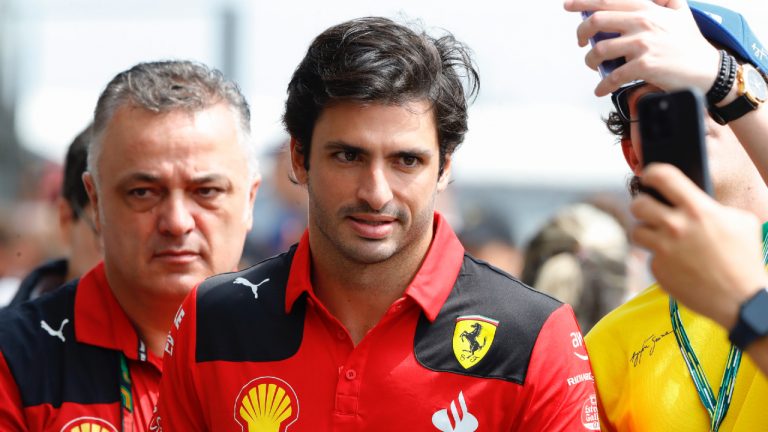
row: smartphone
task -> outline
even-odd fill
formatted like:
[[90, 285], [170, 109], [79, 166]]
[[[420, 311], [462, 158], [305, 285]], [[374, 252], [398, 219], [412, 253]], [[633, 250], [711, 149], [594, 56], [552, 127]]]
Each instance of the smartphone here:
[[[624, 57], [619, 57], [621, 58], [607, 60], [601, 63], [598, 68], [601, 78], [604, 78], [616, 69], [625, 63], [626, 61]], [[597, 32], [594, 37], [589, 39], [591, 46], [594, 46], [598, 42], [607, 39], [618, 37], [621, 34], [610, 32]], [[592, 15], [593, 11], [583, 11], [581, 14], [583, 19], [585, 19]]]
[[[702, 93], [693, 87], [669, 93], [651, 93], [641, 98], [637, 103], [642, 156], [643, 163], [662, 162], [675, 165], [703, 190], [712, 196], [713, 192], [708, 167], [706, 149], [704, 117], [704, 103]], [[656, 191], [641, 187], [641, 190], [668, 204], [667, 200]]]

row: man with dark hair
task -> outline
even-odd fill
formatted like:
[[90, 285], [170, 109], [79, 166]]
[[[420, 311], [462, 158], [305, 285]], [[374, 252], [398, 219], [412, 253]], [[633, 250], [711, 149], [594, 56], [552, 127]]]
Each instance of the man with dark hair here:
[[37, 268], [23, 279], [16, 294], [8, 306], [15, 306], [53, 290], [66, 282], [81, 276], [101, 260], [101, 251], [100, 242], [90, 215], [90, 203], [81, 177], [86, 170], [88, 145], [91, 134], [90, 125], [79, 133], [70, 145], [65, 158], [62, 189], [58, 204], [59, 224], [65, 243], [68, 248], [66, 258], [60, 258], [46, 263]]
[[[627, 62], [602, 80], [594, 91], [599, 97], [610, 92], [617, 111], [609, 116], [608, 126], [619, 135], [626, 160], [639, 182], [644, 170], [637, 117], [637, 101], [646, 94], [694, 87], [706, 95], [709, 111], [706, 122], [708, 160], [716, 198], [720, 203], [749, 211], [764, 221], [768, 220], [768, 187], [748, 155], [766, 155], [765, 138], [768, 134], [768, 110], [765, 106], [766, 92], [765, 74], [768, 69], [768, 50], [758, 41], [741, 15], [728, 9], [705, 3], [671, 0], [653, 2], [645, 0], [566, 0], [565, 9], [572, 11], [595, 11], [578, 28], [579, 43], [583, 46], [598, 32], [615, 32], [620, 36], [596, 43], [586, 56], [587, 64], [594, 69], [605, 60], [624, 57]], [[664, 430], [687, 431], [716, 430], [759, 431], [768, 430], [765, 414], [765, 401], [768, 396], [768, 383], [749, 358], [741, 356], [744, 346], [729, 341], [728, 334], [712, 321], [681, 306], [655, 284], [609, 314], [590, 331], [586, 338], [594, 369], [600, 405], [601, 423], [606, 430]], [[684, 236], [684, 209], [666, 207], [667, 212], [676, 213], [665, 226], [651, 218], [643, 220], [671, 236]], [[660, 211], [664, 204], [654, 201], [654, 207]]]
[[291, 136], [290, 151], [295, 180], [307, 188], [309, 200], [308, 228], [298, 244], [285, 253], [242, 272], [214, 277], [200, 285], [183, 303], [169, 337], [155, 427], [167, 431], [266, 430], [471, 431], [595, 430], [599, 429], [589, 362], [571, 309], [466, 254], [444, 217], [434, 211], [436, 196], [448, 186], [453, 153], [467, 130], [467, 100], [477, 89], [477, 75], [467, 49], [448, 34], [438, 38], [386, 19], [372, 17], [352, 20], [330, 28], [316, 38], [290, 81], [284, 121]]
[[260, 180], [250, 136], [250, 113], [246, 102], [236, 85], [205, 65], [184, 61], [142, 63], [117, 75], [105, 88], [96, 107], [84, 182], [90, 200], [93, 223], [103, 242], [104, 261], [78, 280], [67, 284], [53, 293], [0, 313], [0, 431], [146, 431], [156, 402], [166, 336], [179, 306], [192, 287], [210, 275], [236, 269], [252, 219], [252, 206]]

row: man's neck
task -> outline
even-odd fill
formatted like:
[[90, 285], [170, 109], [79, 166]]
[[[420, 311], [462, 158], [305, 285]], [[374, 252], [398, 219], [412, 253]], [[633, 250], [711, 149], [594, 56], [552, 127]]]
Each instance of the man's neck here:
[[716, 191], [718, 202], [724, 205], [734, 207], [754, 213], [762, 222], [768, 221], [768, 189], [761, 179], [760, 181], [746, 187], [746, 190], [738, 190]]
[[162, 356], [172, 321], [184, 298], [171, 299], [157, 295], [143, 295], [136, 290], [128, 293], [113, 287], [112, 290], [118, 302], [135, 329], [140, 339], [146, 344], [149, 351], [159, 357]]
[[416, 245], [411, 251], [402, 251], [388, 260], [374, 264], [364, 264], [349, 261], [333, 254], [324, 254], [312, 255], [312, 281], [314, 292], [327, 309], [347, 328], [355, 346], [359, 343], [368, 331], [378, 323], [389, 308], [398, 298], [402, 297], [409, 284], [420, 268], [430, 243]]

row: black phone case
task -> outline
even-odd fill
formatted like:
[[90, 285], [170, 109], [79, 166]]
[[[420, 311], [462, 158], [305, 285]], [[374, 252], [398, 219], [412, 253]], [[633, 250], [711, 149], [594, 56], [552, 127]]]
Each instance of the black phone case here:
[[[704, 104], [702, 94], [697, 90], [692, 88], [668, 93], [653, 93], [642, 97], [637, 104], [642, 150], [642, 160], [645, 165], [655, 162], [669, 163], [676, 166], [709, 195], [713, 195], [707, 160], [704, 119]], [[669, 204], [657, 191], [642, 187], [641, 190]]]

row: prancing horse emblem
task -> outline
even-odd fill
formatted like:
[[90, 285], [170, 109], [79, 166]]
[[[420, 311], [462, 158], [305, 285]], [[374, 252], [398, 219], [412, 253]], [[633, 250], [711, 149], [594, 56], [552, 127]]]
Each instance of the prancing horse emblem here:
[[460, 336], [461, 340], [469, 343], [469, 350], [463, 350], [463, 352], [468, 352], [470, 356], [474, 356], [475, 352], [479, 350], [485, 346], [487, 342], [487, 338], [484, 338], [482, 345], [478, 342], [478, 338], [480, 334], [483, 327], [480, 323], [475, 322], [471, 324], [472, 331], [463, 331]]
[[482, 360], [492, 345], [499, 321], [486, 317], [478, 315], [469, 315], [457, 317], [453, 340], [453, 348], [454, 354], [463, 368], [468, 369]]

